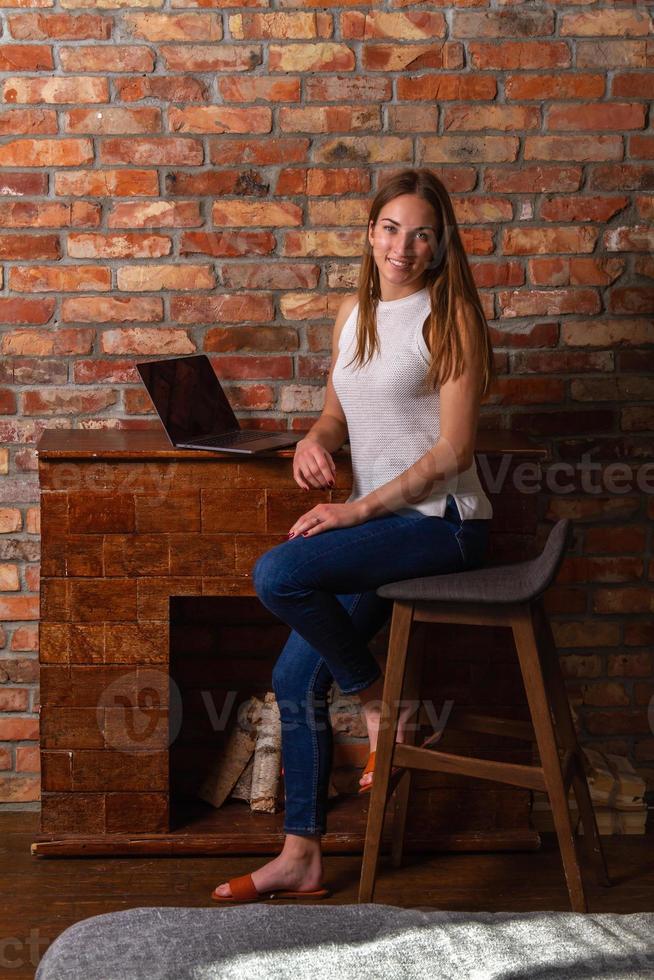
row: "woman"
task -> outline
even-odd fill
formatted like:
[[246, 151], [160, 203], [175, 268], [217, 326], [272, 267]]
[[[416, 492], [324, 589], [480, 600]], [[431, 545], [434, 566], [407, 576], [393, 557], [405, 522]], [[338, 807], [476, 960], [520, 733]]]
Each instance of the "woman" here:
[[[295, 448], [293, 476], [302, 489], [326, 489], [334, 485], [334, 453], [349, 437], [353, 475], [353, 491], [345, 503], [321, 503], [301, 515], [289, 530], [289, 540], [261, 555], [254, 568], [253, 583], [262, 603], [293, 629], [273, 671], [273, 682], [282, 720], [282, 749], [286, 799], [283, 849], [279, 855], [252, 873], [220, 885], [211, 896], [218, 900], [255, 900], [272, 895], [324, 897], [320, 838], [326, 828], [326, 804], [333, 749], [326, 696], [334, 679], [343, 693], [360, 696], [372, 753], [360, 782], [362, 789], [370, 787], [379, 725], [383, 672], [366, 645], [389, 618], [393, 602], [375, 595], [378, 586], [396, 580], [463, 570], [483, 564], [492, 509], [479, 481], [473, 454], [480, 403], [492, 378], [492, 351], [486, 322], [446, 188], [432, 172], [424, 168], [403, 170], [381, 188], [370, 206], [367, 249], [361, 264], [357, 294], [343, 299], [334, 323], [332, 360], [321, 417]], [[400, 712], [397, 738], [402, 742], [407, 722], [407, 709]]]

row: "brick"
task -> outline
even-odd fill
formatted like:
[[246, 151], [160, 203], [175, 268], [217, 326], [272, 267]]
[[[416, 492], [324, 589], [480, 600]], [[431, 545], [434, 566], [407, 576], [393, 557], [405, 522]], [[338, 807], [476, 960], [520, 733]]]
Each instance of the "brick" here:
[[111, 275], [109, 269], [96, 266], [62, 266], [58, 267], [48, 266], [14, 266], [10, 271], [9, 283], [11, 288], [18, 291], [33, 292], [53, 291], [60, 292], [88, 290], [105, 291], [111, 289]]
[[57, 259], [61, 257], [61, 249], [58, 235], [14, 234], [0, 234], [0, 260]]
[[154, 70], [154, 52], [146, 46], [113, 44], [105, 46], [93, 46], [61, 47], [59, 52], [62, 68], [67, 72], [91, 71], [128, 72], [150, 72]]
[[15, 167], [64, 167], [75, 166], [93, 162], [93, 151], [91, 141], [87, 139], [61, 139], [46, 139], [36, 140], [30, 139], [14, 140], [0, 146], [0, 166]]
[[250, 13], [229, 15], [229, 25], [231, 37], [238, 40], [261, 39], [269, 39], [276, 40], [280, 38], [290, 39], [328, 37], [332, 32], [332, 19], [330, 15], [310, 13], [289, 13], [275, 12], [273, 13]]
[[260, 326], [254, 327], [218, 327], [207, 330], [204, 340], [204, 349], [208, 352], [237, 352], [250, 350], [256, 353], [264, 351], [276, 352], [282, 350], [294, 351], [298, 349], [299, 343], [297, 331], [293, 329], [279, 326], [271, 327]]
[[[648, 652], [641, 653], [623, 653], [611, 655], [607, 658], [607, 676], [647, 676], [651, 675], [653, 663], [652, 658], [652, 654]], [[626, 635], [631, 627], [627, 627]], [[631, 642], [630, 638], [625, 641]]]
[[74, 258], [115, 258], [119, 259], [134, 258], [158, 258], [170, 254], [172, 250], [172, 241], [168, 236], [156, 235], [122, 234], [95, 234], [71, 233], [68, 237], [67, 247], [69, 255]]
[[281, 45], [270, 44], [268, 49], [269, 71], [301, 72], [322, 71], [346, 71], [355, 69], [355, 59], [354, 52], [346, 44], [316, 42], [312, 44], [292, 43]]
[[582, 196], [552, 197], [543, 201], [540, 211], [541, 217], [546, 220], [575, 222], [582, 221], [596, 221], [604, 223], [629, 205], [629, 198], [625, 195], [612, 197], [587, 195], [589, 196]]
[[163, 77], [138, 77], [118, 78], [114, 81], [116, 96], [119, 101], [132, 102], [147, 98], [153, 98], [168, 102], [201, 102], [208, 101], [209, 97], [207, 89], [202, 80], [189, 77]]
[[[2, 296], [0, 300], [0, 318], [3, 323], [14, 324], [24, 323], [43, 324], [51, 320], [54, 312], [54, 300], [24, 299]], [[8, 349], [3, 346], [3, 352], [9, 353]]]
[[599, 234], [596, 229], [586, 227], [570, 228], [563, 227], [557, 228], [537, 227], [539, 228], [510, 228], [503, 231], [501, 246], [503, 253], [515, 255], [578, 252], [593, 252]]
[[534, 289], [522, 291], [506, 292], [502, 291], [498, 294], [498, 298], [501, 315], [505, 317], [540, 315], [554, 316], [562, 314], [583, 312], [589, 314], [599, 312], [601, 307], [600, 300], [597, 292], [591, 289], [556, 289], [541, 291]]
[[268, 323], [273, 317], [272, 297], [264, 295], [251, 295], [247, 296], [224, 294], [215, 294], [204, 296], [183, 296], [173, 297], [171, 301], [171, 315], [177, 323], [190, 323], [237, 322], [250, 321]]
[[260, 100], [267, 102], [299, 102], [301, 97], [301, 84], [300, 79], [285, 79], [261, 76], [253, 77], [238, 77], [218, 78], [217, 83], [219, 92], [225, 102], [255, 102]]
[[643, 104], [633, 103], [610, 103], [601, 105], [572, 106], [555, 103], [549, 107], [548, 116], [548, 125], [551, 130], [570, 130], [574, 131], [585, 130], [617, 130], [642, 129], [645, 124], [645, 110]]
[[3, 83], [2, 100], [8, 103], [50, 103], [107, 102], [110, 96], [107, 79], [82, 76], [63, 78], [25, 78], [17, 77], [5, 79]]
[[54, 68], [51, 46], [34, 44], [22, 45], [13, 43], [11, 44], [0, 44], [0, 71], [6, 72], [25, 71], [42, 71]]
[[463, 67], [463, 45], [459, 42], [437, 42], [430, 44], [408, 43], [396, 44], [377, 43], [363, 46], [362, 53], [362, 67], [367, 71], [379, 71], [388, 72], [409, 71], [425, 69], [457, 69]]
[[577, 378], [572, 381], [570, 387], [570, 394], [573, 400], [586, 401], [632, 401], [651, 400], [654, 396], [654, 379], [647, 377], [629, 377], [591, 378]]
[[[19, 595], [17, 596], [4, 596], [0, 597], [0, 620], [6, 621], [27, 620], [37, 620], [39, 616], [39, 601], [37, 597]], [[0, 734], [0, 741], [5, 740]], [[0, 719], [0, 727], [2, 723], [2, 719]]]
[[478, 130], [498, 130], [509, 132], [520, 130], [540, 129], [541, 123], [541, 113], [537, 107], [528, 107], [492, 105], [490, 106], [463, 106], [449, 107], [445, 109], [443, 126], [444, 132], [459, 130], [473, 131]]
[[331, 133], [341, 131], [345, 132], [360, 130], [381, 130], [381, 120], [379, 107], [375, 106], [362, 107], [350, 106], [328, 106], [324, 107], [280, 108], [278, 118], [280, 129], [286, 132], [298, 132]]
[[[20, 581], [18, 571], [18, 566], [14, 564], [0, 563], [0, 591], [16, 591], [20, 589]], [[26, 709], [5, 709], [8, 710], [28, 710]]]
[[592, 320], [570, 320], [563, 322], [561, 330], [561, 340], [563, 344], [571, 346], [593, 346], [607, 348], [624, 345], [639, 345], [652, 343], [654, 339], [654, 327], [651, 322], [645, 319], [605, 319], [597, 318]]
[[560, 28], [561, 35], [587, 36], [608, 36], [629, 37], [647, 35], [651, 28], [651, 22], [648, 14], [644, 11], [622, 11], [614, 9], [562, 14]]
[[519, 36], [550, 35], [554, 33], [554, 12], [549, 10], [537, 11], [509, 9], [494, 11], [455, 11], [452, 30], [453, 36], [465, 38], [490, 37], [513, 38]]
[[581, 373], [597, 371], [612, 371], [614, 366], [612, 353], [602, 351], [598, 352], [572, 351], [517, 351], [511, 354], [511, 373], [526, 374], [545, 374], [549, 376], [560, 373], [577, 375]]
[[0, 226], [14, 228], [57, 228], [97, 226], [100, 220], [99, 206], [84, 202], [52, 202], [12, 201], [0, 201]]
[[10, 533], [16, 531], [22, 530], [22, 518], [21, 511], [15, 507], [0, 507], [0, 533]]
[[104, 170], [72, 171], [55, 174], [55, 194], [60, 195], [73, 196], [122, 197], [157, 195], [159, 191], [157, 171], [151, 170], [138, 170], [126, 169], [116, 170], [102, 169]]
[[492, 42], [480, 42], [472, 41], [467, 45], [471, 64], [475, 68], [483, 70], [521, 70], [528, 66], [530, 69], [549, 68], [570, 68], [572, 63], [570, 46], [566, 42], [541, 40], [532, 42], [526, 41], [504, 41], [499, 45]]
[[128, 13], [123, 16], [124, 32], [128, 36], [153, 42], [172, 41], [199, 41], [206, 42], [222, 40], [223, 34], [220, 16], [214, 13], [164, 14], [147, 12], [149, 13]]
[[[380, 77], [363, 75], [357, 76], [336, 75], [332, 76], [317, 76], [304, 78], [304, 100], [305, 104], [312, 102], [353, 102], [367, 103], [388, 101], [391, 97], [392, 91], [391, 80]], [[423, 79], [413, 79], [416, 84]], [[286, 99], [283, 101], [297, 101], [297, 99]], [[399, 78], [398, 83], [404, 80]], [[219, 87], [223, 90], [219, 82]]]
[[7, 689], [0, 687], [0, 711], [7, 712], [25, 712], [29, 710], [29, 692], [27, 689], [9, 688]]
[[352, 256], [360, 255], [363, 236], [360, 232], [338, 231], [300, 231], [287, 233], [284, 242], [283, 254], [287, 256], [325, 256], [329, 255]]
[[576, 42], [577, 58], [577, 67], [585, 67], [596, 68], [646, 67], [647, 59], [646, 41], [612, 41], [608, 40], [592, 41], [585, 41], [581, 40]]
[[219, 45], [165, 44], [160, 46], [159, 52], [168, 71], [194, 72], [209, 72], [214, 71], [237, 72], [250, 70], [262, 62], [262, 51], [259, 45], [232, 45], [223, 42]]
[[531, 164], [522, 166], [518, 171], [512, 167], [485, 168], [484, 187], [486, 191], [501, 193], [541, 193], [553, 191], [557, 192], [578, 190], [581, 184], [582, 168], [578, 166], [563, 167]]
[[108, 218], [108, 224], [109, 228], [176, 227], [194, 227], [202, 224], [203, 220], [199, 210], [199, 205], [197, 201], [173, 202], [159, 200], [144, 202], [121, 202], [114, 204]]
[[83, 393], [77, 392], [67, 387], [25, 391], [23, 395], [23, 414], [28, 415], [57, 415], [61, 413], [72, 414], [85, 413], [99, 411], [109, 407], [117, 402], [118, 397], [116, 392], [109, 391], [87, 392]]
[[0, 778], [0, 802], [5, 803], [39, 802], [39, 789], [40, 781], [38, 776], [32, 777], [25, 776], [21, 777], [17, 776], [9, 776], [5, 778]]
[[556, 404], [564, 401], [565, 389], [564, 382], [557, 379], [527, 377], [529, 378], [497, 378], [493, 387], [491, 399], [491, 404]]
[[604, 237], [604, 247], [609, 251], [651, 251], [654, 247], [654, 231], [651, 226], [643, 225], [621, 226], [606, 231]]
[[603, 190], [617, 190], [621, 192], [629, 190], [643, 190], [648, 188], [651, 180], [652, 168], [646, 165], [631, 164], [627, 163], [607, 165], [603, 167], [596, 167], [593, 171], [589, 185], [592, 189]]
[[654, 78], [651, 72], [616, 72], [613, 77], [611, 89], [611, 96], [618, 97], [654, 98]]
[[134, 291], [210, 289], [215, 286], [215, 280], [213, 272], [210, 266], [185, 264], [177, 266], [168, 265], [130, 266], [120, 267], [117, 272], [117, 285], [120, 290]]
[[47, 188], [47, 175], [39, 173], [4, 173], [0, 188], [0, 197], [5, 196], [39, 195], [45, 193]]
[[403, 12], [395, 13], [375, 12], [363, 15], [357, 12], [341, 14], [341, 28], [343, 37], [365, 40], [394, 39], [405, 41], [416, 41], [445, 36], [446, 26], [444, 15], [439, 12]]
[[173, 132], [208, 133], [269, 133], [272, 128], [272, 111], [266, 107], [238, 108], [219, 106], [196, 106], [185, 108], [173, 107], [168, 108], [169, 128]]
[[179, 251], [180, 255], [202, 254], [218, 257], [228, 257], [262, 255], [270, 255], [276, 247], [276, 240], [273, 232], [253, 232], [241, 229], [236, 233], [232, 231], [220, 232], [187, 232], [183, 233], [180, 240]]
[[143, 139], [128, 139], [112, 138], [102, 141], [100, 147], [100, 157], [103, 163], [110, 163], [144, 165], [200, 165], [203, 161], [203, 150], [200, 142], [191, 138], [175, 137], [161, 137], [147, 140]]
[[418, 153], [421, 164], [438, 163], [454, 163], [462, 161], [489, 162], [511, 162], [516, 161], [519, 147], [519, 138], [512, 136], [442, 136], [418, 138]]
[[163, 319], [163, 301], [158, 297], [115, 297], [94, 296], [90, 297], [73, 297], [62, 299], [62, 315], [63, 322], [78, 322], [93, 323], [138, 321], [143, 322], [155, 322]]
[[70, 40], [84, 40], [88, 39], [105, 40], [111, 38], [112, 18], [88, 14], [75, 15], [69, 14], [31, 13], [29, 14], [8, 15], [7, 20], [10, 35], [17, 40], [41, 40], [45, 39]]
[[508, 74], [505, 80], [505, 92], [507, 100], [552, 99], [560, 99], [593, 100], [601, 98], [605, 93], [605, 78], [604, 74], [580, 73], [566, 75], [561, 73], [543, 74]]
[[591, 137], [539, 136], [526, 136], [524, 147], [524, 159], [565, 160], [574, 160], [578, 162], [586, 162], [621, 159], [623, 151], [622, 140], [620, 136], [600, 136]]
[[210, 161], [222, 166], [235, 163], [241, 166], [244, 164], [259, 165], [302, 163], [308, 160], [309, 140], [297, 138], [269, 138], [260, 141], [254, 140], [216, 140], [209, 138]]
[[71, 133], [75, 133], [99, 135], [132, 133], [137, 134], [158, 132], [162, 130], [161, 111], [157, 108], [143, 108], [129, 109], [121, 107], [104, 107], [100, 110], [74, 109], [64, 114], [64, 131]]
[[630, 704], [630, 699], [623, 684], [617, 682], [605, 681], [606, 682], [599, 681], [592, 684], [582, 685], [582, 696], [584, 704], [599, 706], [618, 706]]
[[212, 222], [220, 227], [229, 226], [297, 226], [302, 224], [302, 208], [295, 204], [283, 202], [246, 202], [231, 201], [224, 203], [214, 203], [212, 209]]
[[616, 589], [604, 588], [596, 589], [593, 599], [593, 610], [598, 613], [620, 613], [624, 614], [637, 613], [651, 613], [654, 609], [654, 592], [650, 589], [639, 587], [625, 587]]
[[585, 284], [590, 285], [607, 285], [613, 282], [623, 274], [626, 264], [624, 259], [588, 258], [573, 258], [566, 261], [568, 269], [568, 281], [573, 285]]
[[101, 346], [103, 353], [112, 354], [134, 354], [143, 355], [188, 354], [197, 352], [195, 345], [185, 329], [162, 328], [120, 328], [103, 331], [101, 338]]
[[54, 354], [64, 355], [78, 353], [82, 354], [90, 352], [93, 340], [93, 332], [89, 330], [61, 329], [55, 331], [21, 330], [14, 331], [2, 338], [2, 349], [4, 353], [43, 356]]

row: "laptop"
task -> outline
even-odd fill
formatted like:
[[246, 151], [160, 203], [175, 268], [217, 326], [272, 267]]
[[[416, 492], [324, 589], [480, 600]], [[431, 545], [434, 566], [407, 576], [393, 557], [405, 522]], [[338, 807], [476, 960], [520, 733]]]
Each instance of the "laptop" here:
[[181, 357], [137, 362], [136, 367], [171, 442], [176, 447], [253, 454], [275, 448], [293, 445], [302, 438], [304, 434], [263, 432], [259, 430], [242, 428], [233, 410], [209, 360], [205, 353]]

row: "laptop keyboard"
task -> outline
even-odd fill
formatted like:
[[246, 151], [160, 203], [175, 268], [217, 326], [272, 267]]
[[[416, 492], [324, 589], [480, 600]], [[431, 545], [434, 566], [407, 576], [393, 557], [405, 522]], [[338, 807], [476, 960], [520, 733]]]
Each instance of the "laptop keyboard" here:
[[200, 440], [203, 444], [210, 445], [232, 445], [245, 442], [255, 442], [264, 439], [270, 438], [271, 434], [275, 434], [271, 432], [251, 434], [253, 433], [239, 431], [209, 438], [203, 438]]

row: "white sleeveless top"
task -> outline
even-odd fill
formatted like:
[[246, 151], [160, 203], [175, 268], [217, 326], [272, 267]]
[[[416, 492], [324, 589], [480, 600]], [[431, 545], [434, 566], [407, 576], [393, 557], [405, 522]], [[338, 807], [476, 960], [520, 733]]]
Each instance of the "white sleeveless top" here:
[[[431, 357], [421, 330], [430, 310], [429, 292], [426, 287], [406, 297], [389, 301], [377, 301], [377, 328], [380, 348], [362, 368], [350, 364], [356, 348], [356, 323], [359, 306], [357, 302], [343, 326], [339, 340], [339, 350], [333, 373], [333, 383], [347, 421], [354, 486], [347, 502], [357, 500], [390, 481], [410, 467], [434, 445], [440, 435], [440, 397], [438, 388], [430, 389], [424, 384]], [[492, 506], [479, 481], [475, 460], [470, 468], [454, 476], [436, 492], [417, 503], [407, 502], [397, 513], [411, 514], [416, 511], [429, 516], [444, 516], [448, 492], [454, 496], [462, 519], [490, 519], [493, 514]]]

